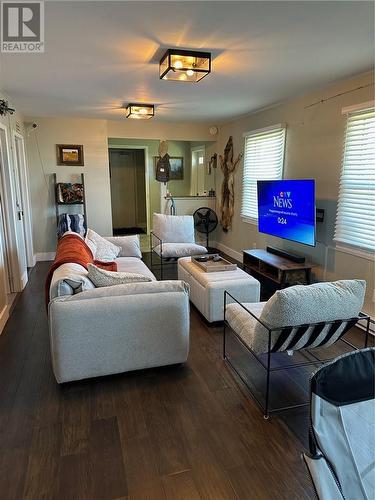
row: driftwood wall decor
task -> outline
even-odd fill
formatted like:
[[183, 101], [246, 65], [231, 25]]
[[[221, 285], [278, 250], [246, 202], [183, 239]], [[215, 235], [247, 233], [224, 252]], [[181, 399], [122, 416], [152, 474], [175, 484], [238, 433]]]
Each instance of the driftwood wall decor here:
[[221, 195], [220, 218], [223, 229], [226, 233], [231, 228], [234, 211], [234, 172], [243, 155], [242, 151], [234, 161], [233, 158], [233, 143], [232, 136], [230, 136], [226, 145], [224, 152], [224, 156], [220, 155], [220, 163], [224, 176], [222, 186]]

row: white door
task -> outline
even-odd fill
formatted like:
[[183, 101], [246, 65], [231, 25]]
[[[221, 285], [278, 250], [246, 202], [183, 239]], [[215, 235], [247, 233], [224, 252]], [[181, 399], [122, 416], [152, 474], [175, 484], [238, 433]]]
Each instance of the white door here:
[[14, 202], [16, 225], [16, 236], [18, 252], [18, 258], [20, 271], [20, 275], [22, 282], [22, 289], [26, 284], [28, 279], [27, 270], [26, 240], [24, 219], [25, 217], [23, 200], [21, 188], [21, 158], [19, 145], [17, 148], [17, 140], [15, 137], [14, 163], [14, 167], [13, 171], [14, 175]]
[[205, 190], [205, 148], [201, 148], [197, 149], [192, 149], [192, 166], [191, 189], [191, 195], [195, 196], [198, 195], [203, 195]]
[[14, 156], [12, 169], [10, 159], [7, 133], [5, 128], [0, 125], [0, 163], [2, 191], [1, 194], [2, 204], [4, 211], [3, 216], [5, 225], [7, 250], [10, 262], [9, 269], [11, 287], [10, 292], [18, 292], [22, 290], [26, 284], [28, 279], [27, 268], [25, 239], [23, 217], [22, 201], [20, 183], [18, 163]]
[[25, 244], [27, 267], [32, 267], [35, 265], [34, 256], [32, 232], [32, 223], [31, 206], [29, 188], [29, 181], [26, 162], [26, 157], [23, 138], [20, 134], [16, 133], [14, 135], [14, 148], [16, 157], [18, 176], [18, 185], [20, 186], [19, 193], [23, 215], [23, 225]]

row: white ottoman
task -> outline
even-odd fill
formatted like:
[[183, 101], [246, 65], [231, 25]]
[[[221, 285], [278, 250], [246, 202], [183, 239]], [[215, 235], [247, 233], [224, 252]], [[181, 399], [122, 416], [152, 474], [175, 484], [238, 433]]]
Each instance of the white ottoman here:
[[[224, 317], [224, 291], [226, 290], [242, 303], [245, 302], [259, 302], [260, 292], [260, 282], [244, 271], [238, 268], [233, 271], [210, 272], [208, 273], [202, 270], [199, 266], [192, 262], [190, 257], [185, 257], [178, 260], [178, 279], [187, 282], [190, 286], [190, 300], [194, 304], [207, 320], [208, 322], [223, 321]], [[233, 302], [233, 299], [226, 302]]]

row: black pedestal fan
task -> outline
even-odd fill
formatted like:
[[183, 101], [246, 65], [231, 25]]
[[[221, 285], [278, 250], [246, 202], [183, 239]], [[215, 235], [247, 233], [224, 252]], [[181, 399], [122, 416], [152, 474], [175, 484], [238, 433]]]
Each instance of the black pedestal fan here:
[[193, 215], [194, 221], [194, 227], [198, 232], [206, 235], [206, 248], [208, 248], [209, 237], [209, 233], [211, 233], [217, 227], [218, 223], [218, 219], [215, 211], [208, 207], [201, 207], [196, 210]]

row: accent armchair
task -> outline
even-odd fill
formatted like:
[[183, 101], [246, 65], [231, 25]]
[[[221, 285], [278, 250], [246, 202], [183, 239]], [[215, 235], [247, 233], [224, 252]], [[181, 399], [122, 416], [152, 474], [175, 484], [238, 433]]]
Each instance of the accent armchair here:
[[202, 255], [207, 253], [207, 249], [203, 246], [197, 244], [195, 240], [194, 220], [192, 216], [188, 215], [180, 216], [153, 213], [153, 230], [151, 233], [151, 267], [154, 267], [153, 254], [156, 254], [160, 261], [161, 279], [163, 279], [163, 263], [168, 262], [174, 262], [181, 257], [186, 257], [194, 255]]
[[[365, 321], [364, 345], [367, 347], [369, 333], [370, 317], [360, 312], [364, 301], [366, 283], [362, 280], [342, 280], [334, 282], [320, 283], [306, 286], [298, 285], [277, 291], [267, 302], [242, 304], [225, 290], [224, 295], [224, 312], [223, 357], [241, 378], [262, 410], [266, 419], [274, 412], [305, 406], [308, 402], [270, 408], [270, 384], [271, 374], [285, 370], [320, 365], [332, 359], [321, 359], [319, 348], [327, 348], [340, 340], [354, 351], [357, 347], [342, 337], [360, 321]], [[244, 373], [247, 369], [235, 367], [239, 357], [238, 352], [243, 346], [246, 358], [248, 352], [256, 361], [254, 369], [261, 367], [265, 370], [266, 378], [265, 382], [266, 392], [265, 397], [259, 395], [259, 391], [253, 391], [257, 384], [253, 382], [249, 383]], [[234, 356], [227, 347], [230, 341], [230, 348], [235, 341], [239, 342], [238, 349], [233, 348]], [[298, 351], [298, 362], [291, 362], [287, 355], [291, 356]], [[228, 303], [230, 298], [232, 303]]]

